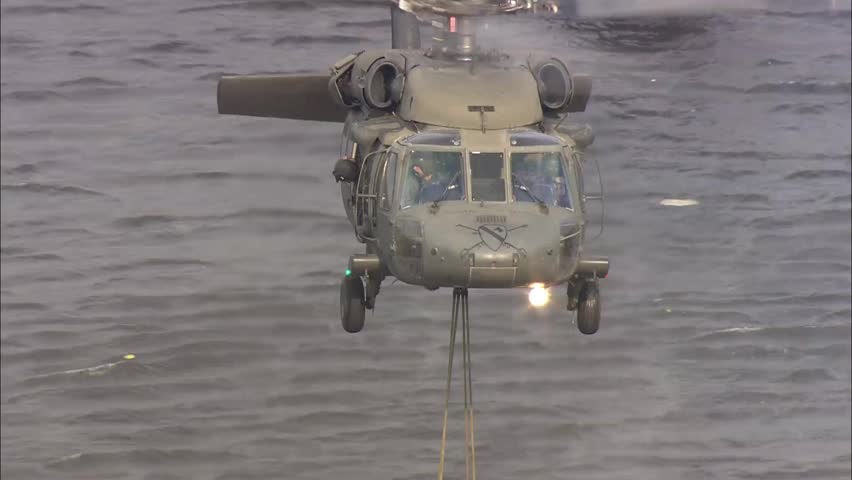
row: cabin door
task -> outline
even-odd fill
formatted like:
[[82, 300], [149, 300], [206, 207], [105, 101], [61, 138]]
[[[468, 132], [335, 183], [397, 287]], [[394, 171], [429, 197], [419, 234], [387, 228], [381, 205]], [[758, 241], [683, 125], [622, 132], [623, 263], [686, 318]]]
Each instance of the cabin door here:
[[356, 204], [356, 220], [359, 237], [362, 241], [366, 241], [375, 240], [374, 236], [375, 224], [377, 189], [377, 180], [379, 168], [385, 159], [385, 150], [379, 149], [371, 152], [365, 156], [360, 169], [357, 187]]
[[397, 203], [397, 172], [399, 155], [397, 151], [390, 151], [384, 158], [379, 170], [378, 178], [377, 205], [375, 218], [376, 222], [375, 226], [376, 230], [375, 236], [378, 238], [379, 244], [383, 246], [378, 252], [384, 264], [393, 270], [393, 256], [391, 251], [393, 247], [393, 216]]

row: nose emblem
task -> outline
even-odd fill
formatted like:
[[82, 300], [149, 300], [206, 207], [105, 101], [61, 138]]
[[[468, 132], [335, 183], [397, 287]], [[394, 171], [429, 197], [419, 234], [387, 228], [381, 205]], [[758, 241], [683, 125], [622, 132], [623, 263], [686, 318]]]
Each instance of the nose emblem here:
[[504, 225], [492, 224], [481, 225], [477, 228], [473, 228], [465, 225], [458, 224], [457, 227], [470, 231], [474, 235], [478, 235], [480, 241], [462, 251], [463, 255], [475, 250], [484, 245], [492, 251], [496, 251], [505, 246], [525, 255], [526, 253], [522, 247], [520, 249], [508, 241], [509, 234], [513, 231], [527, 227], [527, 225], [522, 225], [510, 228]]
[[478, 233], [483, 244], [491, 250], [496, 251], [502, 247], [505, 243], [508, 233], [507, 229], [503, 226], [499, 225], [482, 225], [478, 227]]

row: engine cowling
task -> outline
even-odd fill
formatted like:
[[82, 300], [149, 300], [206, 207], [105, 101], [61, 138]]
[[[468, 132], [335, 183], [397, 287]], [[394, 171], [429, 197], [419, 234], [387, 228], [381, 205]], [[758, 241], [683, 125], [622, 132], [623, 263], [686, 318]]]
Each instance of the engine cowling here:
[[404, 80], [399, 67], [393, 62], [386, 58], [381, 58], [373, 63], [368, 69], [365, 75], [361, 95], [366, 104], [373, 108], [380, 109], [388, 109], [398, 103], [401, 96], [401, 84]]
[[573, 91], [573, 86], [572, 79], [567, 69], [561, 61], [555, 59], [551, 59], [540, 63], [534, 69], [534, 74], [537, 80], [540, 99], [542, 106], [549, 110], [560, 110], [570, 101]]
[[591, 92], [592, 81], [590, 77], [583, 75], [571, 75], [563, 62], [555, 57], [538, 58], [531, 70], [537, 82], [541, 105], [547, 111], [554, 113], [577, 112], [585, 111]]
[[401, 98], [404, 85], [404, 60], [397, 53], [381, 52], [361, 52], [344, 58], [332, 68], [332, 75], [329, 82], [329, 90], [332, 96], [339, 105], [348, 108], [360, 107], [366, 110], [374, 109], [390, 111], [397, 105]]

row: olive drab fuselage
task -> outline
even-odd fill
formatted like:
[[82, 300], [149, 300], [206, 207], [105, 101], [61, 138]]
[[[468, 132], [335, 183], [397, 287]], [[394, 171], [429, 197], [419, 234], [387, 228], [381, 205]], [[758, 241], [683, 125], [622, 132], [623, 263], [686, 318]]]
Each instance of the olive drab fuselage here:
[[[430, 289], [451, 286], [460, 297], [470, 288], [531, 287], [531, 292], [565, 284], [568, 311], [577, 311], [577, 326], [584, 335], [597, 331], [600, 315], [599, 279], [608, 276], [609, 260], [584, 256], [587, 225], [586, 201], [603, 199], [603, 193], [589, 196], [583, 185], [584, 150], [595, 140], [590, 127], [572, 122], [571, 114], [584, 111], [591, 95], [591, 78], [571, 73], [565, 61], [545, 51], [496, 51], [477, 44], [476, 34], [484, 17], [511, 11], [512, 4], [493, 0], [410, 0], [391, 3], [391, 48], [363, 50], [346, 55], [329, 68], [328, 73], [227, 75], [219, 79], [217, 90], [218, 111], [223, 114], [343, 123], [341, 150], [331, 173], [340, 185], [344, 209], [358, 241], [365, 245], [365, 252], [351, 255], [340, 284], [341, 323], [348, 333], [363, 329], [365, 309], [373, 309], [383, 280], [388, 277]], [[426, 18], [432, 18], [432, 47], [422, 48], [419, 30]]]
[[[393, 276], [404, 282], [431, 288], [442, 287], [501, 288], [527, 286], [536, 283], [551, 285], [565, 282], [574, 274], [581, 254], [586, 222], [582, 176], [582, 155], [574, 140], [557, 132], [541, 133], [538, 129], [486, 130], [447, 129], [443, 127], [425, 128], [418, 132], [402, 128], [366, 146], [354, 141], [354, 129], [363, 128], [354, 116], [345, 123], [342, 153], [360, 166], [357, 182], [341, 182], [343, 204], [358, 240], [367, 245], [367, 251], [379, 257], [382, 268], [381, 276]], [[557, 154], [566, 175], [569, 200], [564, 206], [518, 200], [519, 188], [510, 181], [504, 181], [505, 193], [501, 201], [482, 201], [472, 196], [471, 153], [496, 152], [502, 155], [504, 179], [513, 179], [512, 157], [531, 152]], [[460, 156], [464, 197], [404, 205], [402, 199], [407, 176], [411, 175], [412, 153], [424, 150], [434, 152], [458, 152]], [[449, 145], [430, 144], [428, 136], [453, 138]], [[534, 137], [534, 145], [513, 145], [513, 138]], [[427, 137], [424, 143], [412, 144], [421, 137]]]
[[[574, 275], [582, 250], [586, 224], [582, 173], [582, 142], [591, 138], [574, 138], [569, 133], [581, 130], [562, 127], [561, 115], [585, 107], [589, 92], [571, 92], [573, 80], [562, 63], [553, 56], [525, 52], [519, 55], [502, 54], [466, 64], [435, 59], [421, 52], [394, 50], [362, 53], [344, 58], [333, 67], [329, 89], [340, 106], [367, 106], [351, 110], [345, 120], [342, 135], [341, 156], [357, 165], [357, 176], [341, 183], [342, 201], [357, 238], [380, 263], [379, 277], [392, 276], [404, 282], [427, 287], [509, 288], [539, 283], [549, 285], [564, 283]], [[400, 199], [411, 194], [412, 152], [453, 152], [460, 161], [454, 188], [465, 193], [406, 206]], [[532, 152], [551, 155], [562, 165], [564, 205], [544, 203], [522, 191], [527, 185], [517, 186], [512, 157]], [[476, 198], [474, 184], [477, 180], [471, 158], [484, 152], [492, 155], [501, 172], [494, 181], [502, 180], [503, 196], [485, 199]], [[556, 88], [543, 92], [541, 75], [561, 74]]]
[[[333, 173], [341, 184], [343, 205], [358, 240], [366, 245], [368, 258], [355, 273], [381, 281], [386, 276], [424, 287], [510, 288], [535, 284], [553, 285], [568, 282], [579, 268], [586, 228], [585, 194], [582, 179], [583, 150], [594, 140], [590, 129], [568, 121], [570, 113], [584, 111], [592, 88], [588, 77], [570, 74], [564, 62], [551, 54], [538, 52], [480, 52], [468, 55], [442, 53], [432, 49], [387, 49], [357, 52], [343, 58], [331, 67], [329, 76], [225, 76], [218, 85], [219, 109], [224, 113], [343, 122], [341, 153]], [[405, 180], [414, 173], [411, 153], [420, 150], [452, 154], [455, 177], [425, 185]], [[525, 153], [547, 156], [551, 171], [525, 177], [524, 165], [512, 159]], [[431, 197], [429, 202], [403, 203], [401, 197]], [[481, 188], [490, 189], [488, 194], [476, 195]], [[429, 194], [418, 191], [426, 186]]]

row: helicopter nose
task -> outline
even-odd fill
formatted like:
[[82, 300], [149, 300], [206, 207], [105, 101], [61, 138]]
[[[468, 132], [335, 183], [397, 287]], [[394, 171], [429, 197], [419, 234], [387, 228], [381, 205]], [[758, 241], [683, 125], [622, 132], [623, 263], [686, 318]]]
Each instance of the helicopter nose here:
[[556, 280], [557, 274], [558, 253], [555, 247], [558, 242], [558, 237], [550, 232], [547, 226], [541, 225], [531, 229], [528, 224], [513, 227], [485, 225], [478, 227], [479, 247], [467, 252], [466, 257], [471, 287], [488, 286], [524, 286], [534, 282], [550, 283]]
[[441, 278], [441, 285], [465, 286], [473, 288], [502, 288], [526, 286], [532, 283], [554, 283], [560, 278], [565, 266], [564, 253], [572, 254], [560, 246], [560, 229], [552, 217], [515, 215], [510, 221], [488, 223], [480, 222], [460, 222], [452, 233], [444, 231], [441, 235], [427, 235], [426, 253], [424, 260], [424, 278]]

